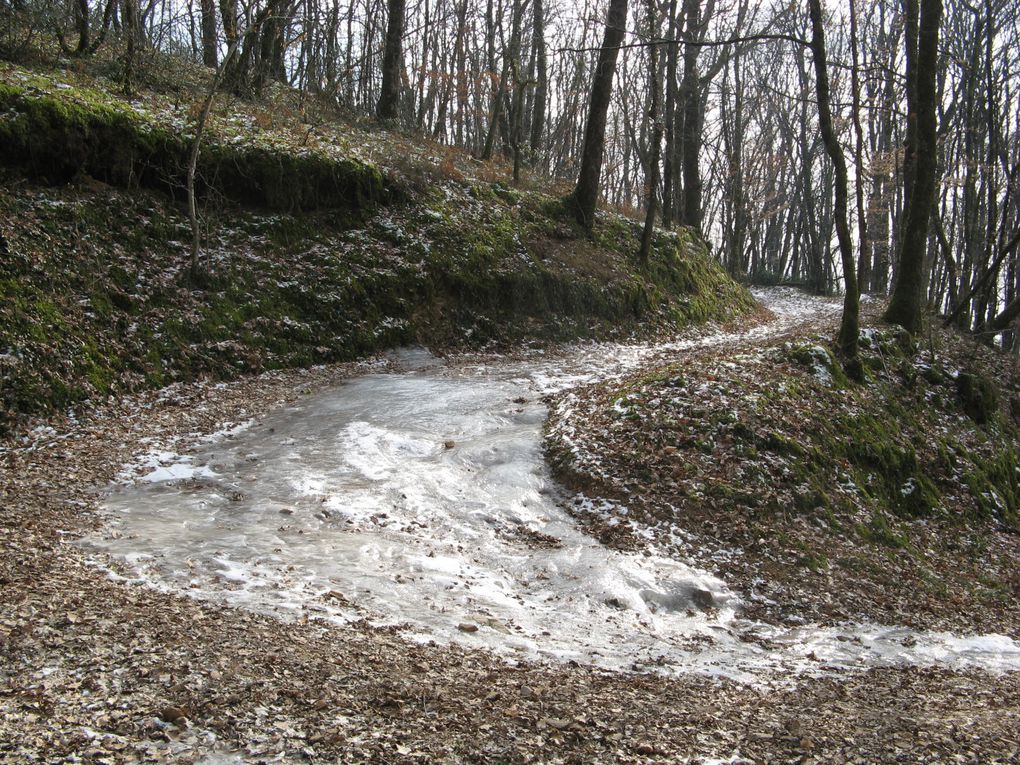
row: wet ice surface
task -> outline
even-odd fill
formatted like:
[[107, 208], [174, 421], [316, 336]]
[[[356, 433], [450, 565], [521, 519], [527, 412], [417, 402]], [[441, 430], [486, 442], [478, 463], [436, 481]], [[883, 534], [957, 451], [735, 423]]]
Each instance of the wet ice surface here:
[[[257, 425], [232, 430], [182, 456], [155, 453], [139, 460], [137, 480], [113, 487], [106, 499], [110, 526], [83, 544], [111, 555], [134, 577], [156, 587], [286, 615], [404, 625], [407, 637], [484, 647], [509, 657], [579, 661], [610, 668], [717, 674], [747, 681], [769, 674], [836, 668], [938, 663], [996, 669], [1020, 669], [1020, 646], [1001, 636], [963, 638], [868, 625], [829, 629], [806, 626], [790, 629], [741, 620], [738, 599], [717, 577], [661, 555], [611, 551], [580, 531], [563, 506], [569, 501], [550, 478], [541, 454], [544, 392], [625, 371], [664, 347], [585, 346], [566, 359], [448, 366], [419, 351], [404, 352], [396, 360], [407, 372], [365, 375], [268, 414]], [[809, 312], [835, 310], [785, 293], [766, 295], [780, 319], [763, 333], [800, 321]], [[666, 352], [731, 342], [736, 338], [720, 334], [667, 347]]]

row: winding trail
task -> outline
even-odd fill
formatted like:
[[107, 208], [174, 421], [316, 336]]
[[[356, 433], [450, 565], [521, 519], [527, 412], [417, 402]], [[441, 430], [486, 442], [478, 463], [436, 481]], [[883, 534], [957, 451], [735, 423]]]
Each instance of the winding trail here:
[[587, 345], [548, 356], [539, 352], [519, 359], [462, 359], [450, 364], [413, 349], [392, 355], [387, 371], [358, 377], [274, 411], [254, 423], [209, 437], [184, 455], [155, 451], [130, 464], [104, 500], [110, 524], [81, 542], [111, 574], [168, 591], [293, 618], [316, 617], [342, 624], [364, 619], [374, 624], [400, 626], [406, 638], [486, 648], [510, 659], [572, 661], [613, 669], [718, 675], [741, 681], [838, 669], [925, 665], [1001, 670], [1020, 670], [1020, 645], [996, 634], [966, 638], [876, 625], [849, 624], [838, 628], [776, 626], [740, 618], [740, 597], [713, 575], [663, 554], [613, 551], [581, 532], [564, 506], [571, 501], [605, 504], [566, 496], [551, 478], [542, 458], [543, 395], [619, 375], [656, 360], [739, 346], [750, 347], [832, 324], [840, 306], [781, 289], [757, 293], [777, 319], [741, 333], [715, 332], [662, 345]]

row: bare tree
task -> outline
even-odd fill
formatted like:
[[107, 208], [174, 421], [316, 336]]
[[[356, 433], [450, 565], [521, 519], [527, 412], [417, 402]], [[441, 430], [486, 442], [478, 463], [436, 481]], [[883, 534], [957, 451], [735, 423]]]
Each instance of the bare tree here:
[[859, 329], [859, 301], [852, 241], [847, 217], [848, 199], [848, 173], [844, 153], [833, 128], [825, 37], [820, 0], [809, 0], [809, 9], [812, 29], [811, 46], [814, 62], [820, 131], [829, 157], [835, 169], [835, 221], [844, 278], [844, 303], [841, 324], [837, 342], [848, 373], [856, 379], [862, 379], [863, 371], [858, 353]]
[[589, 231], [593, 228], [595, 210], [599, 193], [604, 150], [606, 125], [619, 48], [623, 40], [627, 15], [627, 0], [610, 0], [603, 42], [599, 52], [591, 89], [578, 180], [571, 200], [577, 222]]
[[930, 215], [935, 196], [936, 160], [936, 88], [939, 30], [942, 14], [942, 0], [921, 0], [918, 25], [918, 0], [906, 0], [906, 29], [908, 113], [907, 118], [908, 139], [905, 162], [907, 204], [895, 286], [885, 317], [888, 322], [899, 324], [914, 335], [921, 330], [924, 298], [924, 262], [928, 239]]
[[647, 0], [649, 38], [652, 43], [649, 47], [650, 102], [648, 119], [652, 127], [648, 159], [646, 203], [646, 213], [639, 254], [639, 262], [645, 268], [649, 263], [651, 247], [657, 210], [657, 200], [659, 180], [660, 150], [663, 134], [663, 126], [660, 113], [661, 107], [661, 88], [657, 39], [659, 30], [657, 9], [654, 0]]
[[382, 82], [380, 95], [376, 108], [377, 117], [382, 120], [395, 120], [399, 114], [399, 99], [402, 67], [402, 47], [405, 19], [405, 0], [388, 0], [388, 17], [382, 68]]

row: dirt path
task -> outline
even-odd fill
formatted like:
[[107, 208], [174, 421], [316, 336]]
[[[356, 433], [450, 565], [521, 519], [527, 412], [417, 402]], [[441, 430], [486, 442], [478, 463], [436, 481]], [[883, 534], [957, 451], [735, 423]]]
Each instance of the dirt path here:
[[262, 376], [227, 386], [183, 386], [51, 423], [5, 445], [0, 461], [0, 762], [578, 762], [973, 762], [1016, 761], [1020, 723], [1020, 677], [926, 669], [888, 670], [773, 679], [757, 687], [703, 678], [605, 672], [583, 666], [506, 663], [482, 651], [408, 643], [398, 631], [374, 629], [363, 623], [338, 628], [311, 621], [290, 622], [115, 581], [86, 562], [85, 553], [66, 542], [98, 524], [95, 487], [105, 485], [131, 457], [158, 442], [172, 446], [262, 413], [276, 404], [359, 372], [356, 366]]

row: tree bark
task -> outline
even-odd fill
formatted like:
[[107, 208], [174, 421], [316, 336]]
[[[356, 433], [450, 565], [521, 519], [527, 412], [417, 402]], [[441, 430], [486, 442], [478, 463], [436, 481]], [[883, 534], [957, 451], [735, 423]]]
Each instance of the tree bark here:
[[545, 42], [544, 5], [543, 0], [534, 0], [534, 20], [532, 45], [536, 59], [536, 81], [534, 97], [534, 103], [531, 116], [531, 125], [529, 146], [532, 161], [534, 162], [542, 148], [542, 142], [545, 121], [548, 86], [548, 72], [547, 55]]
[[642, 267], [647, 267], [649, 261], [655, 221], [657, 213], [657, 196], [659, 180], [660, 146], [662, 141], [663, 127], [660, 115], [661, 105], [661, 89], [657, 39], [658, 35], [658, 22], [654, 0], [648, 0], [648, 17], [649, 33], [653, 43], [649, 47], [649, 73], [651, 93], [648, 118], [652, 126], [650, 144], [648, 153], [647, 188], [647, 207], [639, 254], [639, 261]]
[[677, 15], [677, 0], [669, 0], [667, 23], [667, 56], [665, 78], [664, 130], [665, 144], [663, 159], [662, 182], [662, 226], [668, 229], [672, 227], [675, 205], [674, 201], [675, 167], [676, 104], [678, 93], [678, 47], [676, 43], [678, 22]]
[[[895, 285], [890, 303], [885, 315], [887, 321], [903, 326], [911, 335], [921, 331], [924, 288], [924, 262], [928, 239], [930, 217], [935, 191], [937, 152], [936, 83], [939, 29], [942, 15], [942, 0], [922, 0], [915, 57], [912, 68], [908, 57], [907, 88], [914, 91], [913, 110], [908, 100], [908, 131], [912, 130], [916, 138], [911, 165], [906, 168], [910, 178], [905, 185], [910, 191], [906, 212]], [[907, 47], [909, 51], [913, 44], [908, 38]], [[907, 0], [909, 6], [917, 0]]]
[[399, 99], [402, 63], [402, 46], [405, 18], [405, 0], [388, 0], [388, 19], [382, 68], [382, 80], [381, 91], [376, 110], [377, 117], [381, 120], [395, 120], [399, 114]]
[[869, 253], [867, 222], [867, 215], [864, 190], [865, 177], [864, 160], [864, 134], [861, 118], [862, 109], [859, 64], [859, 39], [857, 17], [857, 9], [855, 0], [849, 1], [850, 24], [852, 112], [855, 141], [854, 161], [855, 165], [855, 195], [857, 210], [859, 263], [857, 280], [859, 289], [870, 282], [871, 268]]
[[590, 233], [594, 223], [594, 216], [599, 193], [604, 150], [606, 123], [619, 49], [624, 37], [628, 0], [611, 0], [602, 45], [599, 52], [591, 90], [579, 174], [572, 200], [576, 221]]
[[238, 37], [238, 0], [219, 0], [220, 15], [226, 42], [228, 47], [234, 44]]
[[[700, 160], [703, 114], [701, 106], [701, 92], [698, 65], [700, 46], [693, 44], [686, 44], [683, 56], [684, 65], [679, 94], [679, 107], [682, 113], [680, 143], [682, 190], [679, 211], [679, 223], [692, 227], [700, 234], [702, 225], [702, 182], [700, 174]], [[684, 0], [683, 11], [686, 34], [690, 38], [700, 37], [700, 0]]]
[[143, 29], [141, 14], [138, 0], [121, 0], [123, 28], [126, 44], [124, 78], [125, 91], [129, 93], [132, 91], [132, 84], [136, 52], [142, 43]]
[[75, 53], [77, 55], [83, 55], [89, 51], [91, 43], [90, 40], [90, 24], [88, 0], [76, 0], [74, 7], [75, 24], [78, 35], [78, 41]]
[[206, 67], [214, 69], [218, 67], [217, 32], [215, 0], [201, 0], [201, 32], [203, 63]]

